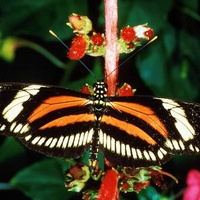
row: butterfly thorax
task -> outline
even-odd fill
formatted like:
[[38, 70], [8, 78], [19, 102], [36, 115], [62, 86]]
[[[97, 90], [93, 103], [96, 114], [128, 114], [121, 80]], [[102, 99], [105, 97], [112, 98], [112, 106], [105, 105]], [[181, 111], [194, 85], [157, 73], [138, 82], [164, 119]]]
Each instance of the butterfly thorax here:
[[107, 95], [107, 85], [106, 83], [102, 81], [100, 81], [96, 82], [93, 86], [94, 95], [93, 93], [94, 100], [93, 98], [94, 111], [93, 109], [95, 115], [97, 119], [95, 120], [100, 121], [102, 115], [105, 111], [106, 107]]

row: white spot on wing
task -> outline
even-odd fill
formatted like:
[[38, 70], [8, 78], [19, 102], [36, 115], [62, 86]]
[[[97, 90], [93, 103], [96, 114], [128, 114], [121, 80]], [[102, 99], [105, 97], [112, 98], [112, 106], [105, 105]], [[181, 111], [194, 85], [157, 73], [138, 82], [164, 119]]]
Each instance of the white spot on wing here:
[[32, 135], [29, 135], [25, 137], [25, 140], [28, 141], [32, 138]]
[[53, 139], [52, 137], [50, 138], [45, 142], [45, 146], [48, 147], [51, 143]]
[[107, 140], [106, 133], [104, 133], [104, 139], [103, 137], [104, 140], [103, 145], [106, 149]]
[[115, 139], [113, 138], [111, 138], [111, 151], [115, 152]]
[[42, 86], [34, 85], [30, 85], [30, 86], [23, 88], [23, 90], [18, 91], [18, 92], [11, 103], [7, 105], [4, 109], [2, 113], [4, 120], [5, 118], [8, 122], [12, 122], [20, 113], [23, 109], [24, 108], [23, 105], [24, 102], [28, 101], [28, 100], [31, 96], [32, 95], [36, 95], [41, 87]]
[[125, 144], [121, 143], [121, 152], [122, 156], [125, 156]]
[[120, 148], [121, 150], [120, 145], [120, 141], [116, 141], [116, 153], [119, 154], [120, 154]]
[[40, 139], [42, 137], [38, 136], [34, 138], [31, 142], [33, 145], [37, 144], [37, 143]]
[[195, 150], [198, 154], [200, 150], [199, 149], [196, 145], [195, 148]]
[[152, 151], [149, 151], [149, 154], [152, 160], [155, 161], [156, 161], [156, 157]]
[[163, 151], [158, 150], [157, 154], [160, 160], [161, 158], [161, 161], [164, 157], [163, 153], [161, 152]]
[[108, 134], [107, 139], [107, 149], [110, 150], [110, 136]]
[[1, 125], [0, 130], [0, 131], [4, 131], [6, 127], [6, 125], [5, 124]]
[[145, 150], [144, 149], [143, 153], [146, 159], [146, 160], [150, 160], [150, 157], [147, 151]]
[[20, 129], [21, 130], [23, 126], [20, 122], [20, 124], [17, 124], [13, 131], [15, 133], [20, 133]]
[[85, 145], [87, 141], [88, 133], [88, 131], [86, 131], [84, 135], [83, 145]]
[[190, 144], [189, 147], [190, 150], [194, 152], [194, 148], [192, 144]]
[[59, 148], [62, 146], [64, 138], [64, 136], [61, 136], [58, 140], [56, 147]]
[[131, 152], [130, 147], [127, 143], [126, 148], [127, 157], [131, 157]]
[[63, 141], [62, 146], [62, 147], [64, 150], [67, 146], [68, 140], [69, 138], [70, 137], [66, 136]]
[[13, 122], [10, 127], [10, 132], [14, 132], [13, 131], [16, 126], [16, 122]]
[[177, 141], [178, 140], [173, 139], [175, 140], [172, 140], [173, 145], [176, 150], [180, 150], [180, 147]]
[[171, 149], [172, 151], [173, 147], [172, 142], [168, 139], [166, 139], [165, 146]]
[[79, 133], [77, 134], [76, 134], [74, 142], [74, 147], [77, 147], [79, 142], [80, 133]]
[[137, 154], [135, 149], [134, 148], [130, 149], [132, 150], [132, 154], [134, 159], [137, 159]]
[[99, 130], [99, 140], [100, 144], [103, 144], [103, 134], [102, 130]]
[[90, 143], [92, 139], [94, 131], [94, 129], [90, 129], [89, 132], [88, 138], [87, 139], [87, 143]]
[[185, 146], [183, 142], [181, 141], [183, 140], [179, 140], [179, 145], [182, 150], [185, 150]]
[[46, 139], [46, 137], [42, 137], [37, 144], [37, 145], [41, 146], [44, 142]]
[[143, 157], [140, 149], [136, 149], [136, 150], [138, 157], [138, 158], [142, 159]]
[[56, 145], [58, 139], [57, 138], [53, 138], [53, 139], [49, 147], [50, 148], [54, 148]]
[[74, 135], [71, 135], [69, 139], [68, 146], [68, 147], [72, 147], [72, 146], [74, 139]]
[[191, 144], [190, 143], [189, 148], [191, 151], [199, 153], [199, 151], [200, 151], [198, 147]]
[[21, 130], [20, 129], [20, 134], [27, 133], [30, 129], [30, 128], [29, 124], [25, 124], [25, 126], [24, 124]]
[[177, 103], [175, 101], [168, 99], [161, 99], [163, 103], [162, 103], [165, 109], [167, 109], [175, 119], [176, 120], [175, 125], [181, 136], [184, 140], [184, 141], [188, 141], [194, 139], [195, 131], [193, 127], [191, 125], [187, 119], [184, 109]]
[[78, 146], [82, 146], [83, 144], [84, 132], [82, 132], [80, 136], [80, 137], [79, 141]]
[[167, 155], [167, 151], [166, 151], [162, 148], [160, 148], [160, 151], [165, 155]]

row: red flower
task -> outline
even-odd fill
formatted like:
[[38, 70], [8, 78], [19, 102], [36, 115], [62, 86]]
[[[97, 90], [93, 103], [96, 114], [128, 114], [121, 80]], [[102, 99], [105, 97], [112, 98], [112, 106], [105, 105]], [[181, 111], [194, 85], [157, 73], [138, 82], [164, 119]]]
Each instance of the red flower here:
[[146, 181], [142, 183], [143, 182], [138, 182], [137, 184], [137, 182], [133, 185], [135, 186], [134, 190], [139, 192], [140, 191], [145, 188], [150, 184], [150, 181], [148, 180]]
[[123, 40], [128, 43], [134, 40], [135, 38], [135, 32], [133, 28], [134, 27], [126, 27], [121, 30], [121, 34], [120, 35]]
[[95, 45], [99, 46], [103, 45], [104, 39], [100, 33], [98, 33], [91, 36], [91, 38], [92, 44]]
[[87, 84], [85, 86], [81, 88], [81, 92], [86, 94], [93, 95], [94, 91], [93, 92], [93, 87]]
[[82, 58], [85, 54], [87, 46], [87, 43], [85, 38], [83, 37], [85, 36], [78, 36], [74, 38], [72, 42], [72, 44], [68, 53], [68, 57], [72, 60], [78, 60]]
[[144, 35], [148, 37], [149, 39], [153, 37], [153, 29], [149, 28], [151, 29], [148, 29], [148, 30], [144, 32]]
[[197, 170], [193, 169], [189, 171], [187, 177], [186, 181], [187, 185], [187, 187], [185, 191], [184, 192], [183, 196], [183, 200], [199, 200], [200, 198], [200, 172]]
[[117, 94], [117, 96], [133, 96], [135, 91], [133, 88], [132, 90], [132, 88], [129, 84], [125, 83], [124, 83], [122, 87], [118, 89]]
[[111, 170], [107, 170], [103, 180], [101, 186], [98, 196], [97, 200], [118, 200], [119, 196], [119, 192], [117, 187], [118, 185], [118, 172], [112, 169]]

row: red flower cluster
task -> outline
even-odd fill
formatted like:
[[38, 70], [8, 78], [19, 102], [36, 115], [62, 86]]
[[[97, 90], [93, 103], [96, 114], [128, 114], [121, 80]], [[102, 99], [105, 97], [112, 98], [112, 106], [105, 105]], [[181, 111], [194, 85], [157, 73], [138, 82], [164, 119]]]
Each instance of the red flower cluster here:
[[160, 167], [136, 168], [131, 168], [127, 167], [114, 169], [110, 162], [108, 168], [104, 173], [98, 167], [92, 170], [86, 165], [82, 163], [78, 163], [69, 169], [66, 174], [67, 179], [65, 185], [70, 191], [78, 192], [83, 191], [83, 200], [119, 200], [119, 192], [127, 193], [128, 192], [139, 192], [150, 184], [151, 179], [155, 184], [163, 189], [166, 189], [166, 184], [162, 175], [166, 175], [177, 181], [174, 177], [166, 172], [162, 171]]
[[152, 29], [146, 25], [148, 24], [142, 24], [144, 25], [140, 25], [132, 27], [128, 26], [122, 29], [120, 33], [120, 37], [121, 37], [119, 41], [120, 45], [119, 51], [123, 53], [128, 53], [134, 50], [136, 47], [141, 45], [141, 39], [149, 40], [150, 39], [153, 37], [153, 29]]
[[[69, 18], [69, 23], [66, 24], [71, 27], [74, 31], [73, 31], [76, 35], [76, 37], [74, 38], [68, 54], [68, 57], [73, 60], [77, 60], [82, 58], [85, 54], [92, 56], [104, 56], [106, 51], [105, 46], [105, 39], [104, 34], [98, 33], [97, 33], [93, 30], [92, 23], [88, 17], [75, 14], [72, 14]], [[136, 47], [141, 45], [141, 39], [149, 40], [153, 35], [153, 30], [146, 25], [148, 24], [143, 24], [145, 25], [140, 25], [132, 27], [128, 26], [122, 29], [120, 34], [120, 38], [118, 41], [118, 52], [121, 53], [129, 53], [133, 51]]]
[[86, 54], [94, 56], [104, 55], [105, 53], [105, 48], [104, 43], [105, 45], [105, 39], [103, 34], [97, 33], [93, 30], [92, 25], [92, 23], [88, 17], [75, 14], [72, 14], [69, 18], [70, 23], [66, 23], [73, 29], [74, 29], [74, 32], [77, 36], [74, 38], [68, 54], [68, 57], [73, 60], [77, 60], [80, 59]]

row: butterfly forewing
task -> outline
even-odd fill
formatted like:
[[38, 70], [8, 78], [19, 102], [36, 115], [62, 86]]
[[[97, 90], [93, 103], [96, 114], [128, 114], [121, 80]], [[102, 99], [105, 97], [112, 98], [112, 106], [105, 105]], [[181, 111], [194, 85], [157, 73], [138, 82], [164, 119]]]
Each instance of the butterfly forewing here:
[[27, 146], [35, 150], [48, 155], [67, 158], [80, 156], [88, 147], [91, 142], [93, 131], [92, 127], [94, 119], [94, 115], [91, 112], [91, 105], [88, 95], [66, 89], [51, 86], [11, 84], [5, 84], [1, 86], [0, 99], [0, 107], [2, 115], [0, 122], [0, 130], [2, 134], [17, 137]]

